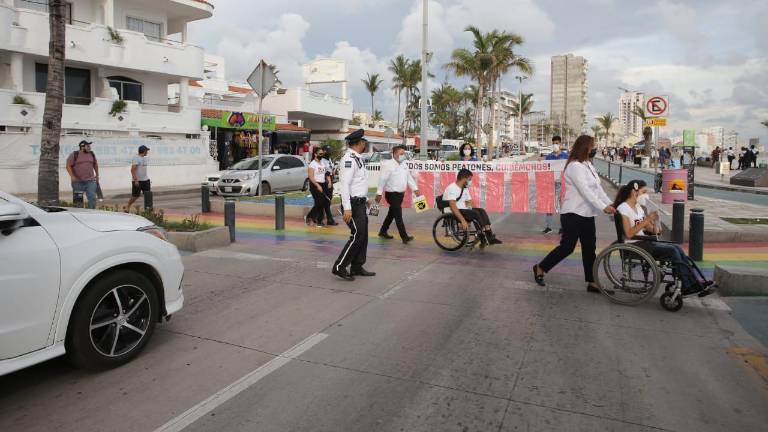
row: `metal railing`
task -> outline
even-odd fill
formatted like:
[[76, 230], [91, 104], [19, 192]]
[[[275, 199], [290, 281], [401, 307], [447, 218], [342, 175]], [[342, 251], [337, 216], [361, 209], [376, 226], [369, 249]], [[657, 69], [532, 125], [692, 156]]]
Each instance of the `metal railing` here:
[[632, 180], [642, 180], [652, 187], [655, 183], [656, 174], [654, 173], [620, 163], [611, 162], [598, 158], [594, 158], [593, 163], [599, 174], [607, 178], [615, 185], [622, 185]]

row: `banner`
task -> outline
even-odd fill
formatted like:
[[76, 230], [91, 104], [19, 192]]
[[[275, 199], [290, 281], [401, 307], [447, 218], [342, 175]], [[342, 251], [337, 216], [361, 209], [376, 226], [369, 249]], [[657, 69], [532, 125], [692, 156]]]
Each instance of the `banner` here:
[[[259, 117], [257, 114], [245, 112], [222, 111], [219, 118], [202, 118], [201, 124], [211, 127], [215, 127], [231, 129], [258, 130], [258, 125]], [[276, 119], [275, 115], [263, 114], [263, 130], [268, 131], [274, 131], [276, 128]]]
[[[411, 161], [405, 162], [416, 178], [419, 190], [426, 199], [430, 208], [434, 206], [435, 197], [441, 195], [447, 186], [456, 181], [457, 172], [464, 167], [473, 172], [472, 187], [467, 190], [475, 206], [482, 207], [490, 213], [558, 213], [564, 192], [561, 178], [566, 161], [562, 160], [519, 162], [461, 162]], [[408, 189], [403, 204], [404, 209], [412, 206], [412, 191]]]

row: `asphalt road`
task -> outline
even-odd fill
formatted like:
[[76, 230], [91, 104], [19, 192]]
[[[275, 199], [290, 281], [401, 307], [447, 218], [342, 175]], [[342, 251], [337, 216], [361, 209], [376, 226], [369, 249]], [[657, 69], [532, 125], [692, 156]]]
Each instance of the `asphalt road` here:
[[[394, 241], [371, 240], [368, 268], [379, 275], [348, 283], [330, 275], [330, 266], [345, 240], [344, 230], [307, 228], [299, 221], [290, 221], [287, 232], [275, 234], [266, 228], [272, 222], [244, 218], [236, 246], [185, 256], [185, 309], [159, 328], [144, 353], [132, 363], [112, 371], [93, 373], [74, 370], [62, 358], [0, 378], [0, 431], [391, 431], [757, 431], [768, 425], [768, 349], [741, 327], [725, 303], [716, 297], [689, 301], [679, 313], [665, 312], [655, 300], [636, 307], [622, 307], [585, 292], [578, 257], [565, 262], [549, 275], [546, 290], [532, 284], [529, 267], [557, 241], [537, 235], [537, 216], [500, 216], [495, 225], [505, 245], [484, 250], [441, 253], [433, 244], [428, 231], [435, 214], [419, 215], [408, 215], [416, 242], [406, 246]], [[600, 238], [610, 240], [612, 226], [601, 218]]]

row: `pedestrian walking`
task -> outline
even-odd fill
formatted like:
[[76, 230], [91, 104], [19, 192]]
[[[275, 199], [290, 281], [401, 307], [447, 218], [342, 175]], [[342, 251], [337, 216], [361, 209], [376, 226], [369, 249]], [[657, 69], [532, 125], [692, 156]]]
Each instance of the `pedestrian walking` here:
[[[562, 141], [560, 136], [552, 136], [553, 151], [545, 157], [545, 160], [568, 160], [568, 152], [561, 147], [561, 143]], [[548, 234], [553, 231], [552, 227], [554, 223], [553, 213], [547, 213], [545, 216], [545, 229], [543, 230], [543, 234]], [[556, 178], [555, 183], [555, 193], [556, 197], [559, 197], [561, 184], [559, 178]], [[562, 227], [559, 232], [562, 233]]]
[[712, 151], [711, 156], [713, 165], [712, 165], [716, 172], [719, 168], [719, 164], [721, 156], [721, 150], [719, 146], [718, 146]]
[[733, 169], [732, 168], [732, 163], [735, 158], [735, 154], [733, 148], [734, 147], [729, 147], [727, 151], [726, 150], [726, 155], [729, 165], [729, 170]]
[[127, 212], [133, 204], [139, 197], [142, 193], [146, 194], [151, 192], [151, 182], [147, 172], [148, 160], [147, 156], [150, 149], [144, 145], [138, 147], [138, 154], [133, 157], [131, 162], [132, 188], [131, 197], [127, 205], [123, 210]]
[[328, 198], [329, 205], [326, 208], [326, 224], [330, 226], [335, 226], [339, 224], [334, 219], [331, 207], [333, 196], [333, 187], [335, 171], [335, 166], [331, 158], [332, 149], [328, 144], [322, 147], [324, 156], [321, 161], [325, 169], [325, 173], [326, 181], [323, 185], [325, 194]]
[[747, 165], [755, 168], [758, 166], [757, 163], [757, 159], [759, 152], [756, 148], [755, 145], [751, 145], [749, 149], [749, 152], [751, 165]]
[[745, 147], [741, 147], [738, 158], [738, 165], [737, 170], [740, 170], [745, 169], [746, 163], [745, 159], [746, 155], [746, 149]]
[[575, 142], [564, 171], [565, 195], [561, 208], [561, 224], [563, 229], [560, 244], [554, 249], [539, 263], [533, 267], [534, 279], [538, 285], [545, 286], [544, 276], [574, 251], [577, 242], [581, 243], [581, 249], [584, 275], [588, 292], [600, 292], [595, 284], [592, 269], [596, 256], [596, 232], [595, 217], [601, 213], [614, 214], [615, 210], [610, 199], [602, 188], [600, 178], [590, 160], [596, 153], [594, 146], [594, 138], [583, 134]]
[[[361, 154], [366, 152], [368, 141], [364, 138], [364, 129], [359, 129], [345, 137], [348, 146], [348, 150], [340, 161], [340, 193], [342, 201], [343, 219], [350, 229], [350, 237], [333, 266], [332, 273], [348, 281], [354, 280], [354, 276], [375, 276], [374, 272], [366, 271], [363, 267], [366, 261], [368, 237], [368, 200], [367, 196], [368, 186], [368, 179], [367, 170], [361, 158]], [[351, 270], [347, 269], [351, 264]]]
[[614, 148], [610, 148], [609, 153], [611, 162], [613, 162], [615, 161], [616, 153], [616, 149]]
[[390, 239], [394, 238], [387, 233], [389, 228], [394, 219], [402, 242], [406, 244], [415, 238], [408, 235], [403, 221], [402, 212], [402, 204], [408, 187], [415, 192], [416, 196], [420, 196], [414, 177], [406, 163], [405, 146], [395, 146], [392, 150], [392, 160], [382, 162], [382, 170], [380, 174], [377, 192], [375, 200], [377, 204], [381, 202], [382, 196], [386, 197], [386, 200], [389, 205], [389, 209], [378, 234], [379, 238]]
[[472, 161], [478, 161], [474, 147], [470, 143], [465, 143], [461, 145], [459, 150], [460, 160], [465, 162]]
[[97, 200], [97, 189], [99, 174], [99, 168], [97, 159], [91, 148], [92, 143], [82, 139], [79, 144], [79, 150], [75, 151], [68, 156], [66, 163], [66, 168], [70, 177], [74, 196], [73, 199], [76, 203], [81, 202], [83, 194], [86, 195], [88, 208], [95, 209]]
[[331, 202], [326, 193], [327, 187], [327, 170], [326, 165], [322, 162], [324, 154], [323, 148], [315, 147], [312, 151], [313, 159], [308, 168], [308, 179], [310, 182], [310, 191], [314, 201], [314, 205], [310, 211], [305, 217], [305, 221], [308, 225], [314, 223], [319, 227], [323, 227], [323, 217], [331, 212], [330, 207]]

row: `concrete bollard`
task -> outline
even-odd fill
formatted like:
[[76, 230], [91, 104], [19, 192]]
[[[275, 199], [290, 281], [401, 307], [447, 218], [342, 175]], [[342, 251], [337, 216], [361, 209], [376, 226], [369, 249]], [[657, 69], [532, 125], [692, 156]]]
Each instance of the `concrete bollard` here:
[[143, 192], [144, 200], [144, 207], [145, 209], [149, 208], [153, 208], [153, 193], [150, 191], [145, 191]]
[[206, 183], [201, 186], [201, 213], [210, 213], [210, 191]]
[[611, 166], [612, 166], [611, 162], [607, 162], [608, 169], [607, 170], [607, 178], [610, 180], [612, 180], [611, 171]]
[[235, 201], [232, 199], [226, 199], [224, 206], [224, 215], [225, 225], [229, 228], [230, 239], [231, 243], [236, 241], [235, 236]]
[[675, 200], [673, 204], [672, 231], [671, 237], [671, 241], [678, 244], [682, 244], [684, 240], [684, 224], [685, 206], [685, 202], [681, 200]]
[[622, 185], [623, 169], [623, 165], [619, 165], [619, 170], [618, 185]]
[[275, 195], [275, 230], [285, 230], [285, 197], [283, 192], [277, 192]]
[[692, 209], [690, 214], [689, 229], [689, 257], [694, 261], [698, 262], [703, 260], [704, 234], [704, 209]]

